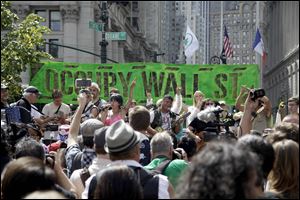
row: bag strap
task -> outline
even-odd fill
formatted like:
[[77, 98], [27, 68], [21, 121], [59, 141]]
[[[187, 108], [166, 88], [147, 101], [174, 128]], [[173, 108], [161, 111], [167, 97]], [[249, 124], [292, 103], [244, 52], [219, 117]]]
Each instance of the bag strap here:
[[166, 169], [172, 160], [167, 160], [169, 159], [165, 160], [158, 165], [154, 171], [156, 173], [160, 174], [164, 174], [165, 169]]
[[85, 167], [81, 170], [80, 175], [80, 177], [84, 187], [85, 187], [85, 181], [91, 176], [89, 171], [87, 167]]
[[60, 109], [62, 104], [60, 104], [60, 105], [54, 114], [57, 114], [59, 110]]

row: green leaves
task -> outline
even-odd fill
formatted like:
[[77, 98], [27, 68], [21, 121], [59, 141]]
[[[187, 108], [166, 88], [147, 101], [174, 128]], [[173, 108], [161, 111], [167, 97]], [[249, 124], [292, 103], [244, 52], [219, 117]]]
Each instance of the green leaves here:
[[51, 55], [44, 52], [38, 51], [36, 47], [44, 44], [43, 35], [51, 32], [51, 30], [47, 27], [39, 25], [41, 24], [39, 23], [45, 21], [45, 19], [35, 14], [29, 14], [23, 21], [19, 22], [19, 17], [10, 10], [10, 3], [7, 1], [1, 1], [1, 82], [5, 83], [9, 86], [9, 90], [10, 96], [12, 101], [19, 97], [21, 90], [21, 79], [20, 75], [22, 71], [26, 71], [26, 68], [32, 65], [39, 63], [41, 59], [53, 59]]

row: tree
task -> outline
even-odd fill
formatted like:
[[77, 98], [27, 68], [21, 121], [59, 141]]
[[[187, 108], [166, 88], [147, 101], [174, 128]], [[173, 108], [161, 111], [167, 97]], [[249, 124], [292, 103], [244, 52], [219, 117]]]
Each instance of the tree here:
[[52, 56], [48, 53], [37, 50], [37, 47], [43, 45], [44, 43], [43, 35], [51, 32], [51, 30], [47, 27], [39, 25], [41, 24], [39, 23], [45, 21], [45, 19], [33, 13], [28, 15], [24, 20], [20, 22], [19, 17], [14, 13], [10, 9], [10, 2], [6, 1], [1, 1], [1, 83], [8, 84], [10, 100], [15, 102], [22, 92], [21, 84], [21, 72], [26, 71], [26, 67], [34, 65], [39, 63], [41, 59], [45, 58], [48, 59], [52, 59]]

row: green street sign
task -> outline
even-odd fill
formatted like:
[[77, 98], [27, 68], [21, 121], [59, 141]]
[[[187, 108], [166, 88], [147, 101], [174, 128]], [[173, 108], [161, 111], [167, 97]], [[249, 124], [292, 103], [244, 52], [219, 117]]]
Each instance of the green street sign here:
[[127, 35], [126, 32], [106, 32], [106, 40], [126, 40]]
[[89, 21], [89, 27], [90, 29], [94, 29], [99, 32], [102, 31], [103, 24], [98, 23], [91, 21]]

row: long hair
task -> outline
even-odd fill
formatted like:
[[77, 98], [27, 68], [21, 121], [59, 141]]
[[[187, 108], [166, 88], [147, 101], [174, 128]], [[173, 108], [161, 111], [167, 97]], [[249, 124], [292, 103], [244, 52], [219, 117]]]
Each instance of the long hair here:
[[198, 93], [202, 96], [203, 96], [203, 99], [205, 97], [204, 93], [199, 90], [198, 90], [196, 91], [195, 92], [193, 98], [193, 106], [196, 107], [197, 103], [196, 101], [195, 94]]
[[270, 191], [279, 193], [283, 195], [287, 195], [291, 198], [299, 198], [299, 146], [295, 141], [289, 140], [284, 139], [273, 144], [274, 149], [275, 153], [275, 160], [273, 168], [270, 173], [268, 178], [270, 186]]
[[97, 184], [94, 197], [97, 199], [143, 199], [143, 191], [134, 171], [126, 165], [117, 165], [105, 169], [101, 171], [101, 175], [97, 181]]
[[193, 199], [243, 199], [250, 197], [246, 195], [246, 191], [250, 191], [249, 181], [254, 177], [252, 173], [257, 173], [257, 167], [260, 163], [256, 155], [246, 150], [238, 148], [238, 147], [232, 144], [223, 142], [212, 142], [207, 144], [205, 148], [200, 153], [193, 157], [190, 168], [186, 172], [181, 178], [180, 183], [177, 188], [179, 188], [177, 195], [178, 198]]

